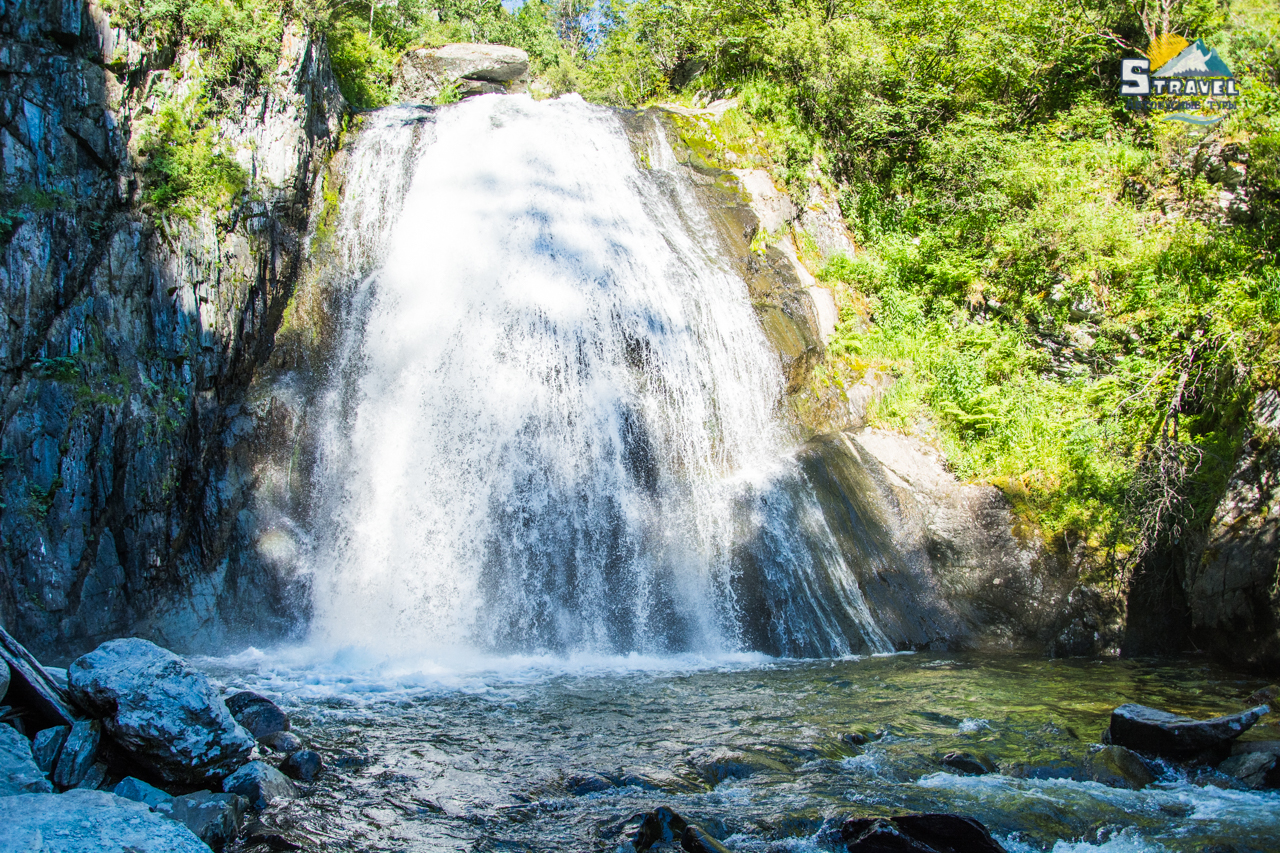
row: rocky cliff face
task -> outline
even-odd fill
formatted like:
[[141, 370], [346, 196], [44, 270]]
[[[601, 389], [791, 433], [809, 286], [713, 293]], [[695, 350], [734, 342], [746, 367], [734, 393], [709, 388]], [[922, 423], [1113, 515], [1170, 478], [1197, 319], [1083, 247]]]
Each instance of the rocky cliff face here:
[[1206, 547], [1189, 566], [1184, 584], [1190, 612], [1191, 631], [1200, 646], [1229, 661], [1272, 672], [1280, 670], [1280, 393], [1273, 389], [1260, 394], [1251, 410], [1253, 423], [1224, 496], [1211, 522]]
[[245, 506], [256, 474], [244, 393], [269, 352], [293, 285], [304, 245], [312, 185], [336, 142], [345, 106], [330, 73], [323, 45], [287, 30], [276, 74], [257, 90], [240, 93], [240, 111], [222, 118], [218, 133], [250, 175], [250, 187], [232, 206], [187, 220], [143, 211], [133, 145], [133, 121], [182, 88], [200, 62], [197, 54], [148, 55], [97, 6], [78, 0], [12, 0], [0, 7], [0, 162], [2, 166], [0, 301], [8, 328], [0, 339], [4, 407], [0, 422], [0, 620], [48, 661], [71, 656], [109, 637], [136, 632], [176, 647], [203, 647], [285, 630], [289, 579], [273, 571]]

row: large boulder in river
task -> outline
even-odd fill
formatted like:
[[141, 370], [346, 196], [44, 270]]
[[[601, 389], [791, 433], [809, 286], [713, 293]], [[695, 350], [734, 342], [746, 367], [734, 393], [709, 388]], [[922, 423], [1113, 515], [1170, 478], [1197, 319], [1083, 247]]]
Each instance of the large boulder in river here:
[[1175, 760], [1188, 760], [1207, 754], [1219, 760], [1229, 754], [1231, 743], [1269, 711], [1268, 706], [1262, 705], [1237, 714], [1206, 720], [1198, 720], [1137, 704], [1130, 703], [1118, 707], [1112, 712], [1107, 738], [1113, 744], [1126, 747], [1138, 752]]
[[107, 730], [115, 740], [167, 781], [194, 785], [222, 779], [246, 761], [255, 744], [253, 736], [235, 721], [207, 677], [178, 656], [150, 642], [135, 638], [108, 641], [69, 666], [70, 690], [81, 705], [103, 719]]
[[403, 102], [431, 103], [449, 84], [458, 84], [463, 94], [477, 94], [492, 91], [505, 91], [506, 87], [526, 77], [529, 67], [529, 58], [525, 51], [508, 46], [470, 43], [455, 43], [432, 49], [422, 48], [408, 52], [398, 63], [395, 73], [395, 84]]
[[888, 818], [850, 818], [841, 826], [840, 837], [850, 853], [881, 853], [888, 850], [897, 853], [1005, 853], [1004, 849], [981, 823], [974, 819], [957, 815], [936, 813], [902, 815]]
[[209, 848], [183, 825], [155, 814], [144, 804], [125, 799], [106, 792], [80, 789], [61, 794], [29, 794], [0, 798], [0, 853], [87, 853], [209, 853]]

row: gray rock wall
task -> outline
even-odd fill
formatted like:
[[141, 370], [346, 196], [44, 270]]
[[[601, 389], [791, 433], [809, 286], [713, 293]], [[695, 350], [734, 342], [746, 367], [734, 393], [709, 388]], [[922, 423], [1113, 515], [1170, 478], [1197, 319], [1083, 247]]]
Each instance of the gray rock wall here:
[[1184, 585], [1191, 616], [1191, 631], [1199, 646], [1212, 650], [1223, 659], [1273, 673], [1280, 671], [1280, 393], [1273, 389], [1261, 393], [1252, 408], [1253, 423], [1224, 496], [1218, 506], [1208, 532], [1207, 543], [1198, 560], [1190, 560]]
[[78, 0], [12, 0], [0, 7], [0, 300], [6, 328], [0, 339], [0, 502], [0, 620], [44, 660], [63, 660], [123, 632], [148, 636], [180, 650], [288, 630], [290, 581], [261, 559], [252, 521], [243, 511], [254, 481], [251, 422], [245, 420], [244, 392], [269, 354], [304, 248], [309, 201], [317, 176], [337, 140], [345, 105], [332, 79], [323, 46], [297, 31], [286, 31], [279, 68], [258, 90], [244, 92], [217, 129], [251, 177], [251, 190], [230, 207], [189, 220], [148, 214], [140, 203], [133, 122], [191, 81], [196, 54], [169, 51], [149, 56], [98, 7]]

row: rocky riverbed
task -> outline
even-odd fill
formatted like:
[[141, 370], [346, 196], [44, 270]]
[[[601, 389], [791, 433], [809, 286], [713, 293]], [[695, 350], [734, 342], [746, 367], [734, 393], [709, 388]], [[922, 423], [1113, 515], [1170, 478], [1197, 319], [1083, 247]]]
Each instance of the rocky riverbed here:
[[[1193, 660], [1160, 663], [914, 654], [832, 661], [591, 659], [572, 662], [526, 659], [474, 664], [460, 670], [364, 660], [349, 652], [330, 659], [270, 655], [201, 662], [229, 686], [252, 689], [276, 699], [331, 766], [306, 797], [281, 804], [261, 820], [304, 850], [617, 850], [630, 841], [638, 818], [664, 806], [739, 851], [841, 851], [840, 828], [845, 819], [917, 812], [947, 812], [975, 817], [1010, 851], [1262, 851], [1280, 834], [1280, 793], [1218, 769], [1136, 754], [1102, 744], [1114, 708], [1134, 701], [1203, 719], [1242, 711], [1261, 682]], [[1235, 742], [1238, 755], [1280, 738], [1276, 716], [1267, 714]]]

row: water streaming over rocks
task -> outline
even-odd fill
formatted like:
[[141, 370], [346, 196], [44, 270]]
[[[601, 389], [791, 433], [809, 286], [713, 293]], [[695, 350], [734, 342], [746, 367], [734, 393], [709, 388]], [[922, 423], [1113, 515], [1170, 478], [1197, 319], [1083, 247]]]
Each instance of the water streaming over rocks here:
[[333, 274], [352, 281], [339, 362], [323, 406], [314, 550], [314, 638], [326, 643], [402, 649], [627, 653], [724, 652], [756, 647], [775, 654], [827, 656], [889, 649], [789, 447], [777, 413], [784, 379], [750, 304], [746, 286], [719, 252], [710, 220], [672, 164], [671, 150], [655, 122], [642, 152], [635, 151], [616, 114], [569, 97], [538, 104], [526, 98], [483, 97], [446, 110], [390, 109], [370, 115], [351, 156]]

